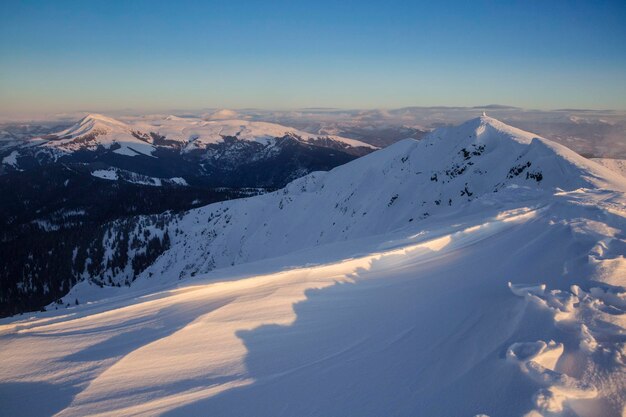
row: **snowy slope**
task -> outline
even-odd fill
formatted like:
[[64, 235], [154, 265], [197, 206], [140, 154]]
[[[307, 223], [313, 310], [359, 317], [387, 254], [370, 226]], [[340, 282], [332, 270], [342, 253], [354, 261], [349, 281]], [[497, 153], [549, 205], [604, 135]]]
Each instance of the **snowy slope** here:
[[100, 146], [108, 149], [116, 144], [120, 147], [113, 152], [123, 155], [132, 156], [141, 155], [150, 155], [155, 149], [152, 145], [143, 140], [139, 139], [132, 134], [132, 128], [126, 124], [117, 120], [98, 114], [89, 114], [82, 119], [75, 125], [55, 135], [58, 139], [48, 141], [42, 146], [66, 153], [71, 153], [80, 150], [95, 150]]
[[166, 185], [188, 186], [187, 182], [182, 178], [178, 177], [168, 178], [158, 178], [150, 177], [123, 170], [112, 168], [104, 169], [94, 170], [91, 175], [98, 178], [108, 180], [115, 181], [119, 180], [135, 184], [160, 187]]
[[[282, 190], [247, 200], [222, 202], [191, 211], [184, 216], [170, 219], [167, 230], [173, 245], [152, 266], [139, 275], [139, 280], [155, 276], [184, 278], [225, 266], [263, 259], [322, 244], [383, 234], [400, 229], [434, 215], [461, 209], [472, 201], [479, 199], [483, 201], [500, 200], [502, 192], [512, 190], [515, 197], [536, 198], [552, 194], [556, 188], [569, 191], [584, 188], [626, 189], [625, 179], [559, 145], [504, 125], [493, 119], [481, 117], [454, 128], [437, 130], [421, 141], [406, 140], [327, 172], [316, 172], [295, 181]], [[123, 283], [134, 278], [134, 272], [128, 267], [117, 273], [109, 269], [98, 280], [104, 282]], [[116, 237], [103, 243], [110, 253], [124, 251]], [[109, 258], [102, 260], [105, 269]]]
[[9, 155], [5, 156], [2, 160], [2, 164], [7, 165], [14, 167], [17, 167], [17, 157], [19, 153], [17, 151], [13, 150]]
[[622, 175], [622, 176], [626, 176], [626, 160], [622, 159], [606, 158], [593, 158], [592, 160], [604, 166], [609, 169]]
[[[572, 204], [569, 197], [555, 198], [551, 206], [532, 208], [524, 204], [477, 208], [444, 221], [427, 220], [416, 236], [389, 236], [385, 244], [400, 248], [335, 262], [352, 251], [352, 242], [269, 262], [219, 270], [181, 286], [126, 294], [98, 303], [7, 321], [0, 331], [2, 408], [12, 415], [171, 415], [254, 415], [261, 416], [352, 415], [369, 416], [392, 415], [463, 415], [520, 416], [533, 409], [574, 409], [580, 416], [618, 416], [624, 404], [624, 275], [624, 210], [618, 220], [604, 223], [605, 210]], [[508, 288], [508, 281], [531, 287], [514, 287], [515, 293]], [[322, 263], [318, 266], [303, 266], [312, 260]], [[277, 271], [260, 275], [252, 271]]]
[[325, 173], [314, 173], [275, 193], [208, 206], [171, 219], [166, 228], [173, 244], [129, 289], [79, 284], [66, 299], [80, 299], [80, 306], [0, 320], [0, 406], [10, 415], [99, 415], [416, 416], [485, 415], [496, 416], [620, 416], [626, 407], [626, 179], [558, 145], [483, 117], [449, 129], [436, 131], [423, 141], [406, 141]]

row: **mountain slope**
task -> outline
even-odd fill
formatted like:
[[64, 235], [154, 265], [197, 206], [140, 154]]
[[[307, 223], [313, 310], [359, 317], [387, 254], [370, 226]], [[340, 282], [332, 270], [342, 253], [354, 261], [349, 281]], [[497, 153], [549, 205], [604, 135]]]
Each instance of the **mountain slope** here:
[[[92, 252], [90, 266], [97, 274], [75, 286], [64, 300], [71, 307], [0, 320], [0, 383], [2, 407], [8, 414], [76, 416], [93, 415], [209, 415], [308, 416], [453, 415], [618, 417], [626, 407], [626, 302], [626, 179], [549, 141], [483, 117], [454, 128], [435, 131], [421, 142], [407, 140], [325, 173], [313, 173], [276, 192], [241, 200], [212, 204], [180, 215], [128, 218], [123, 227], [112, 226], [97, 243], [105, 262]], [[119, 261], [120, 253], [132, 257], [149, 236], [168, 236], [169, 246], [127, 289], [106, 283], [135, 278]]]
[[[138, 276], [142, 279], [151, 276], [185, 278], [217, 268], [281, 255], [296, 250], [328, 243], [383, 234], [411, 225], [436, 214], [444, 214], [464, 207], [475, 200], [487, 204], [491, 201], [518, 197], [530, 199], [552, 194], [555, 189], [570, 191], [587, 188], [626, 189], [625, 179], [559, 145], [507, 126], [483, 116], [457, 127], [437, 130], [420, 141], [406, 140], [328, 172], [316, 172], [291, 183], [282, 190], [250, 199], [220, 203], [193, 210], [181, 217], [173, 217], [164, 221], [173, 246], [161, 256], [155, 264]], [[107, 259], [102, 259], [102, 273], [96, 281], [122, 283], [132, 279], [128, 272], [115, 273], [106, 267]], [[120, 252], [116, 239], [104, 242], [110, 253]]]
[[[103, 240], [103, 232], [108, 232], [110, 222], [138, 215], [154, 215], [165, 212], [179, 212], [214, 202], [267, 192], [262, 189], [245, 189], [211, 188], [188, 185], [178, 178], [165, 179], [148, 177], [120, 170], [102, 169], [75, 164], [52, 164], [39, 168], [0, 176], [0, 203], [0, 317], [39, 309], [67, 293], [70, 287], [83, 277], [82, 272], [74, 271], [73, 264], [84, 261], [85, 252], [94, 241]], [[140, 260], [134, 259], [135, 268], [139, 268]], [[148, 265], [144, 261], [142, 269]]]
[[[124, 123], [109, 117], [98, 114], [89, 114], [73, 126], [59, 133], [42, 138], [48, 140], [40, 146], [65, 154], [69, 154], [79, 151], [94, 151], [101, 147], [107, 149], [113, 148], [113, 152], [122, 155], [130, 156], [143, 155], [150, 156], [156, 149], [146, 141], [138, 138], [134, 135], [131, 127]], [[35, 138], [35, 143], [40, 140]]]
[[623, 176], [626, 176], [626, 159], [602, 158], [593, 158], [592, 160], [609, 169]]

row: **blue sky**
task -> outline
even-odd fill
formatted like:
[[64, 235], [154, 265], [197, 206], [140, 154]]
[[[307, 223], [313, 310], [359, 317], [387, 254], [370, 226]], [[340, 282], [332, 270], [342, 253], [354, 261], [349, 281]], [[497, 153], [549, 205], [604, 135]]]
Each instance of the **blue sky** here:
[[443, 105], [474, 105], [496, 103], [546, 109], [567, 107], [626, 109], [626, 2], [622, 1], [374, 1], [111, 1], [24, 1], [4, 0], [0, 6], [0, 112], [7, 113], [126, 109], [151, 110], [220, 107], [296, 108], [313, 106], [359, 108]]

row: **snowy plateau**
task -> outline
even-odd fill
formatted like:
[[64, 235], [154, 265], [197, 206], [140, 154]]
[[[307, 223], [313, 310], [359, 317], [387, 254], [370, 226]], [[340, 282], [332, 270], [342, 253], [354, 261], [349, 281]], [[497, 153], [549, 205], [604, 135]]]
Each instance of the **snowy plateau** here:
[[[98, 276], [86, 276], [58, 303], [49, 304], [46, 311], [0, 319], [0, 414], [8, 416], [470, 416], [622, 416], [626, 414], [626, 180], [616, 163], [603, 161], [612, 170], [553, 142], [482, 115], [458, 126], [436, 129], [420, 140], [407, 139], [325, 172], [313, 172], [272, 193], [213, 204], [179, 214], [135, 218], [136, 227], [122, 236], [113, 227], [101, 242], [104, 253]], [[131, 275], [133, 256], [139, 254], [143, 236], [168, 237], [169, 246], [142, 272]], [[118, 151], [150, 155], [152, 144], [125, 136]], [[125, 241], [127, 266], [111, 268], [109, 261], [120, 249]], [[14, 164], [15, 155], [3, 162]]]

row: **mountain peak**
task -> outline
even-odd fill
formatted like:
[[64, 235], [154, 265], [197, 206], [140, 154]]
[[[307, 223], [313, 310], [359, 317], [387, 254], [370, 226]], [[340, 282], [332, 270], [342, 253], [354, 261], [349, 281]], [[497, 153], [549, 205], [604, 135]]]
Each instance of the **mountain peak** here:
[[96, 113], [90, 113], [81, 119], [75, 126], [84, 126], [89, 124], [93, 125], [126, 127], [126, 124], [113, 118]]
[[81, 121], [94, 120], [104, 120], [111, 119], [111, 118], [98, 113], [89, 113], [82, 118]]
[[483, 126], [488, 125], [501, 127], [502, 126], [507, 126], [513, 128], [512, 126], [509, 126], [499, 120], [492, 117], [488, 116], [486, 112], [482, 112], [480, 116], [470, 119], [465, 122], [461, 124], [461, 126], [466, 125], [470, 125]]
[[[442, 171], [446, 176], [445, 182], [447, 185], [461, 178], [465, 181], [469, 181], [469, 174], [477, 174], [476, 178], [484, 178], [487, 172], [492, 179], [494, 175], [500, 178], [498, 187], [515, 182], [518, 187], [533, 184], [526, 181], [536, 179], [541, 188], [555, 188], [568, 189], [602, 187], [609, 182], [621, 189], [624, 185], [623, 181], [567, 148], [533, 133], [518, 129], [484, 114], [456, 126], [443, 127], [433, 131], [420, 141], [419, 152], [427, 156], [420, 164], [429, 164], [430, 160], [447, 162], [439, 166], [438, 178]], [[491, 189], [496, 188], [494, 182]]]
[[537, 135], [514, 127], [492, 117], [488, 116], [483, 112], [480, 116], [470, 119], [459, 125], [446, 127], [437, 129], [430, 133], [429, 137], [433, 140], [440, 138], [444, 138], [448, 141], [454, 142], [458, 144], [465, 143], [496, 143], [505, 140], [509, 140], [523, 144], [529, 144], [535, 139], [545, 140]]
[[130, 156], [135, 156], [141, 154], [150, 155], [155, 148], [150, 144], [134, 136], [132, 127], [125, 123], [110, 117], [95, 113], [89, 113], [72, 126], [54, 135], [59, 139], [44, 143], [44, 146], [54, 149], [63, 153], [71, 153], [80, 150], [85, 150], [94, 151], [101, 147], [107, 149], [115, 145], [113, 152], [119, 154]]
[[114, 133], [119, 134], [130, 135], [130, 130], [129, 126], [122, 122], [104, 115], [95, 113], [89, 113], [72, 126], [56, 135], [59, 137], [64, 138], [77, 138], [92, 134]]

